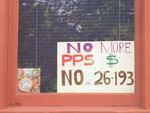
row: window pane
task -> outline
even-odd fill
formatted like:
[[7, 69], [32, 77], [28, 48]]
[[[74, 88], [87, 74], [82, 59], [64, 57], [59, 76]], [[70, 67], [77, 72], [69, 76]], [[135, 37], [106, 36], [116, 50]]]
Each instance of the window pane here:
[[[19, 40], [18, 49], [18, 72], [17, 77], [18, 83], [17, 92], [57, 92], [57, 75], [58, 77], [57, 68], [58, 70], [57, 61], [57, 51], [59, 51], [57, 45], [58, 42], [86, 42], [84, 41], [93, 42], [98, 42], [105, 41], [103, 42], [120, 41], [134, 41], [134, 0], [19, 0], [19, 35], [18, 42]], [[118, 72], [118, 76], [122, 84], [126, 83], [126, 78], [125, 74], [130, 74], [131, 82], [127, 83], [135, 82], [131, 79], [132, 74], [128, 72], [120, 71], [122, 72]]]

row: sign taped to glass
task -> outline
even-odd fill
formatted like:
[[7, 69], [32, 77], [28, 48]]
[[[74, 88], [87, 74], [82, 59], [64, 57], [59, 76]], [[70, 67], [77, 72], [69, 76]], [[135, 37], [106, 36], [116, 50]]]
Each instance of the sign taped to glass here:
[[92, 92], [101, 93], [134, 93], [135, 78], [134, 71], [134, 41], [95, 41], [91, 42], [58, 42], [57, 45], [57, 68], [58, 66], [57, 73], [57, 92], [62, 93], [68, 93], [72, 92], [77, 93], [94, 93]]

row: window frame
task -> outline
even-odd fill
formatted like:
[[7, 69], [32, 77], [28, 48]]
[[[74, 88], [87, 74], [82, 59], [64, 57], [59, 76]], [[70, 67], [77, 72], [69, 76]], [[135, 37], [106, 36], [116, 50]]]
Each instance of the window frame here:
[[[140, 79], [140, 74], [137, 74], [137, 73], [141, 73], [139, 69], [141, 67], [139, 67], [141, 62], [136, 63], [135, 68], [136, 66], [135, 74], [136, 72], [136, 92], [135, 94], [107, 94], [103, 93], [99, 94], [98, 93], [94, 94], [95, 93], [89, 94], [79, 94], [69, 93], [65, 94], [57, 93], [43, 93], [23, 94], [16, 94], [16, 73], [17, 69], [18, 41], [18, 18], [19, 18], [18, 14], [19, 10], [18, 8], [19, 3], [18, 0], [14, 0], [13, 3], [9, 2], [10, 6], [8, 7], [13, 7], [8, 12], [11, 19], [9, 19], [10, 25], [8, 45], [9, 46], [8, 51], [8, 69], [11, 69], [8, 73], [8, 78], [12, 79], [8, 79], [11, 87], [10, 88], [10, 104], [13, 105], [29, 105], [38, 106], [42, 104], [43, 102], [42, 106], [49, 106], [47, 105], [56, 106], [86, 106], [100, 106], [119, 105], [121, 106], [126, 105], [134, 105], [138, 106], [140, 102], [140, 94], [141, 86], [137, 84], [141, 84]], [[135, 57], [136, 61], [139, 61], [136, 59], [139, 59], [140, 55], [140, 48], [136, 45], [140, 45], [141, 40], [140, 42], [141, 29], [136, 29], [142, 27], [135, 27], [135, 48], [136, 53]], [[140, 7], [136, 5], [141, 5], [137, 1], [139, 0], [136, 0], [135, 7], [137, 11], [135, 13], [135, 26], [141, 26], [139, 21], [140, 21], [138, 17], [140, 12], [139, 7], [140, 9]], [[65, 101], [67, 100], [72, 100], [70, 101]], [[52, 101], [47, 101], [47, 100], [51, 100]], [[109, 100], [110, 101], [105, 101], [105, 100]], [[32, 103], [29, 102], [33, 101], [32, 102]]]
[[[7, 106], [27, 106], [25, 105], [31, 106], [48, 106], [46, 105], [53, 106], [87, 106], [109, 106], [115, 105], [112, 103], [120, 103], [114, 106], [120, 106], [124, 105], [129, 106], [138, 106], [142, 107], [146, 109], [150, 109], [150, 97], [147, 95], [150, 95], [150, 90], [149, 92], [148, 86], [150, 86], [150, 81], [149, 83], [150, 78], [149, 76], [150, 72], [149, 67], [150, 67], [150, 63], [149, 59], [150, 53], [148, 49], [149, 46], [150, 48], [150, 39], [147, 37], [150, 35], [149, 28], [150, 30], [150, 25], [146, 24], [145, 23], [149, 21], [150, 17], [149, 13], [148, 12], [149, 7], [148, 4], [150, 5], [150, 0], [149, 2], [145, 0], [144, 1], [144, 3], [142, 7], [142, 12], [144, 11], [145, 13], [144, 18], [144, 26], [140, 23], [142, 23], [142, 19], [136, 17], [139, 17], [139, 11], [141, 14], [141, 8], [140, 8], [142, 4], [139, 0], [135, 0], [138, 2], [136, 5], [137, 10], [135, 16], [136, 19], [135, 26], [141, 26], [139, 27], [135, 27], [135, 32], [136, 30], [135, 36], [139, 37], [139, 40], [136, 41], [136, 53], [141, 56], [136, 56], [135, 60], [136, 59], [140, 59], [136, 64], [137, 66], [141, 65], [142, 70], [141, 71], [139, 75], [142, 74], [141, 79], [142, 80], [141, 85], [136, 84], [138, 92], [142, 92], [140, 93], [142, 94], [138, 95], [140, 99], [136, 102], [131, 104], [128, 103], [128, 99], [133, 101], [132, 98], [133, 94], [130, 94], [131, 97], [127, 98], [124, 99], [124, 103], [120, 102], [120, 99], [126, 97], [124, 96], [128, 96], [126, 94], [122, 95], [111, 94], [94, 94], [94, 96], [95, 97], [91, 97], [96, 99], [100, 96], [101, 96], [100, 102], [95, 103], [95, 101], [89, 100], [91, 96], [93, 96], [93, 94], [80, 94], [76, 95], [72, 94], [59, 94], [55, 93], [47, 94], [46, 93], [40, 94], [24, 94], [18, 95], [14, 94], [16, 87], [15, 83], [16, 79], [14, 76], [16, 75], [17, 59], [17, 46], [18, 40], [17, 42], [18, 35], [17, 30], [18, 32], [17, 22], [18, 24], [18, 14], [17, 9], [18, 11], [17, 2], [19, 0], [11, 0], [13, 1], [5, 0], [0, 0], [1, 4], [0, 11], [0, 15], [5, 18], [0, 18], [1, 22], [0, 33], [0, 62], [0, 93], [0, 101], [0, 108], [3, 108]], [[86, 101], [77, 101], [77, 99], [79, 99], [82, 98], [86, 99]], [[71, 102], [65, 101], [68, 99], [68, 95], [70, 97], [72, 101]], [[103, 103], [101, 105], [102, 100], [104, 102], [105, 102], [107, 98], [110, 102]], [[46, 100], [49, 100], [53, 102], [51, 103], [47, 102]], [[119, 97], [117, 101], [114, 97], [117, 97], [115, 96]], [[91, 101], [91, 104], [85, 103]], [[140, 71], [136, 69], [136, 73]], [[41, 102], [46, 102], [42, 104], [44, 105], [41, 105]], [[140, 39], [141, 37], [145, 39], [141, 40]], [[141, 53], [139, 53], [139, 50], [141, 50]], [[142, 30], [142, 26], [144, 29], [145, 30]], [[137, 46], [137, 45], [141, 45], [142, 46]], [[39, 101], [36, 100], [39, 99]], [[58, 100], [57, 102], [55, 101]]]

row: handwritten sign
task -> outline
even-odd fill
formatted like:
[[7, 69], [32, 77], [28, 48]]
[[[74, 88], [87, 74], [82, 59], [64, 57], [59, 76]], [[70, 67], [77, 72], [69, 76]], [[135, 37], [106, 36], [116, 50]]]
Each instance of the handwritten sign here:
[[135, 78], [134, 67], [134, 41], [96, 41], [94, 42], [58, 42], [57, 47], [57, 92], [60, 93], [134, 93]]

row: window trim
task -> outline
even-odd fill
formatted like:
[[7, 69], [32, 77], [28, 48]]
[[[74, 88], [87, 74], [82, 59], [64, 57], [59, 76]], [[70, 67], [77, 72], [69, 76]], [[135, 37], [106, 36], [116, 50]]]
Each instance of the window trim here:
[[[17, 0], [10, 1], [9, 0], [1, 0], [0, 3], [1, 3], [0, 6], [2, 5], [2, 7], [0, 7], [0, 12], [1, 17], [5, 17], [0, 19], [2, 23], [3, 24], [0, 24], [0, 48], [0, 93], [0, 101], [0, 108], [4, 108], [9, 105], [7, 104], [11, 101], [13, 101], [12, 98], [12, 90], [10, 86], [11, 82], [12, 84], [12, 79], [10, 75], [9, 77], [7, 76], [11, 73], [10, 72], [16, 73], [16, 70], [14, 70], [15, 66], [11, 69], [8, 68], [10, 64], [16, 63], [15, 62], [15, 61], [11, 59], [17, 57], [15, 53], [14, 55], [12, 50], [16, 49], [17, 43], [17, 41], [13, 41], [12, 43], [12, 38], [10, 37], [17, 37], [17, 33], [16, 33], [12, 31], [17, 31], [18, 28], [12, 29], [13, 27], [11, 26], [16, 26], [16, 22], [13, 20], [17, 20], [19, 18], [15, 16], [17, 9], [16, 4]], [[150, 25], [146, 24], [145, 23], [149, 21], [150, 17], [149, 13], [148, 11], [150, 10], [149, 5], [150, 5], [150, 1], [144, 0], [144, 5], [143, 10], [144, 8], [145, 15], [143, 15], [145, 19], [142, 21], [144, 21], [144, 29], [142, 33], [142, 38], [143, 36], [144, 40], [142, 40], [142, 47], [137, 47], [139, 48], [135, 50], [138, 51], [140, 50], [138, 49], [142, 49], [143, 51], [141, 55], [142, 59], [142, 83], [143, 85], [139, 87], [142, 87], [142, 97], [141, 102], [142, 102], [139, 106], [144, 108], [145, 109], [150, 109], [150, 96], [149, 98], [150, 93], [149, 88], [150, 84], [149, 80], [150, 80], [149, 74], [150, 74], [149, 66], [150, 68], [150, 60], [148, 59], [150, 55], [150, 51], [148, 49], [150, 46], [150, 38], [149, 40], [150, 32]], [[61, 104], [64, 106], [65, 105], [68, 94], [66, 94], [64, 99]], [[12, 105], [16, 106], [23, 105], [23, 106], [27, 104], [25, 100], [24, 104], [20, 104], [18, 103]], [[9, 19], [9, 29], [7, 26], [7, 19]], [[6, 14], [8, 6], [9, 7], [8, 16], [7, 13]], [[87, 100], [90, 96], [91, 97], [88, 93], [87, 96]], [[141, 20], [139, 23], [137, 21], [136, 25], [141, 23]], [[93, 103], [92, 106], [98, 106]], [[58, 95], [56, 94], [50, 94], [51, 96], [54, 95]], [[31, 99], [30, 102], [31, 102], [35, 101], [33, 98], [33, 101]], [[143, 28], [135, 28], [140, 30]], [[7, 55], [7, 48], [9, 53]], [[139, 41], [137, 42], [141, 44], [141, 42]], [[12, 19], [9, 18], [11, 15]], [[20, 98], [18, 100], [18, 101], [22, 101], [23, 100], [19, 100]], [[7, 33], [9, 31], [8, 35], [7, 37]], [[8, 73], [8, 70], [12, 70], [10, 71]], [[36, 94], [34, 94], [35, 97], [35, 95], [39, 96]], [[8, 1], [10, 2], [8, 3], [7, 3]], [[14, 77], [13, 80], [15, 79]], [[7, 81], [7, 86], [6, 84]], [[16, 99], [18, 98], [13, 98]], [[54, 101], [55, 103], [55, 98]], [[85, 103], [84, 106], [86, 105]], [[140, 0], [136, 0], [138, 1]], [[10, 8], [11, 6], [11, 10]], [[7, 58], [8, 56], [8, 60]], [[0, 111], [1, 113], [1, 109]]]

